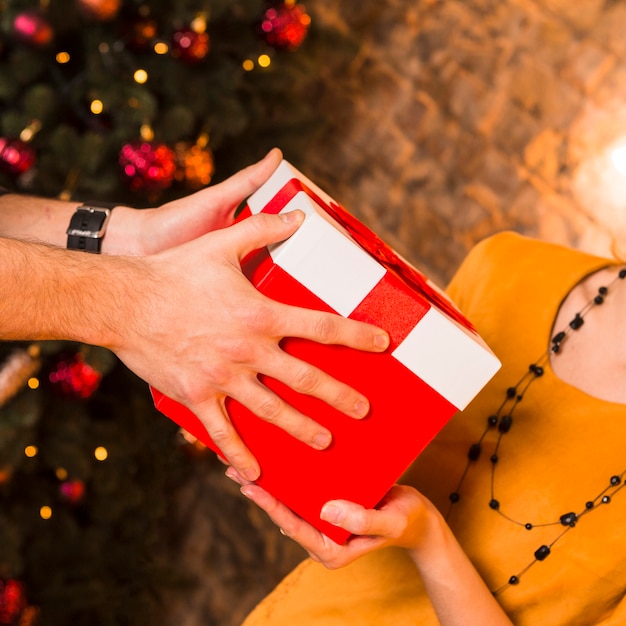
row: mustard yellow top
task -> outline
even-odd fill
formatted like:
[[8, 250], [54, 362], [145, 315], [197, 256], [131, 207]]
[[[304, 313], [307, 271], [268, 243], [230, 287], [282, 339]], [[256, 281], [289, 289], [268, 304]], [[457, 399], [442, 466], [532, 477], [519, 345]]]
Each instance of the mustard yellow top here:
[[[515, 411], [512, 428], [502, 439], [494, 488], [501, 512], [517, 521], [536, 525], [531, 531], [506, 519], [491, 508], [491, 456], [498, 430], [490, 431], [483, 443], [483, 453], [470, 469], [448, 520], [451, 528], [490, 588], [495, 591], [534, 560], [533, 553], [543, 544], [549, 545], [567, 528], [560, 524], [536, 526], [558, 520], [562, 514], [585, 511], [585, 503], [605, 490], [612, 476], [626, 471], [626, 405], [596, 399], [558, 379], [547, 364], [544, 376], [534, 382]], [[511, 233], [501, 233], [479, 244], [470, 254], [449, 286], [449, 293], [504, 364], [500, 372], [468, 409], [454, 417], [401, 481], [416, 486], [444, 512], [467, 462], [467, 449], [482, 433], [488, 416], [496, 412], [507, 388], [515, 384], [545, 350], [553, 333], [552, 325], [564, 296], [588, 274], [612, 262]], [[626, 625], [626, 488], [606, 503], [584, 516], [553, 545], [551, 555], [528, 568], [517, 585], [507, 587], [497, 598], [516, 626]], [[368, 555], [340, 570], [331, 571], [308, 559], [302, 563], [251, 613], [244, 626], [416, 626], [433, 626], [438, 623], [412, 561], [401, 549], [386, 549]]]

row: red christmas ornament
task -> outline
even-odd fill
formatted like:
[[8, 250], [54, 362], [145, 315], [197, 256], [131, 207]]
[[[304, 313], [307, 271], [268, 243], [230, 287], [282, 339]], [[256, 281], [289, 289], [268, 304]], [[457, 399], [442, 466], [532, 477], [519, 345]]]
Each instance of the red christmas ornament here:
[[77, 5], [82, 14], [88, 18], [100, 21], [108, 21], [116, 17], [121, 5], [121, 0], [77, 0]]
[[186, 28], [175, 32], [172, 38], [172, 55], [177, 58], [189, 63], [195, 63], [200, 61], [208, 55], [210, 47], [209, 35], [205, 31], [199, 32], [190, 28]]
[[161, 191], [170, 187], [174, 179], [176, 168], [174, 152], [166, 145], [153, 142], [144, 141], [125, 144], [122, 148], [119, 155], [119, 161], [123, 174], [132, 191], [145, 191], [150, 192]]
[[30, 169], [35, 162], [36, 158], [34, 149], [27, 143], [19, 139], [14, 139], [0, 138], [0, 168], [9, 174], [15, 176], [22, 174]]
[[15, 37], [22, 42], [38, 47], [44, 47], [52, 41], [54, 34], [53, 29], [40, 12], [32, 10], [19, 13], [15, 18], [13, 24], [13, 32]]
[[67, 502], [74, 504], [79, 503], [83, 499], [85, 492], [85, 483], [81, 480], [76, 479], [74, 480], [69, 480], [62, 482], [59, 488], [60, 497]]
[[0, 580], [0, 625], [10, 625], [15, 624], [27, 605], [24, 585], [19, 581], [10, 579], [5, 581]]
[[79, 353], [69, 360], [61, 360], [49, 374], [49, 379], [52, 384], [56, 386], [66, 395], [84, 399], [88, 398], [95, 392], [99, 385], [103, 375], [85, 362], [81, 354]]
[[301, 45], [306, 36], [312, 19], [306, 12], [303, 5], [292, 2], [286, 2], [267, 9], [260, 24], [260, 31], [267, 44], [278, 49], [294, 50]]

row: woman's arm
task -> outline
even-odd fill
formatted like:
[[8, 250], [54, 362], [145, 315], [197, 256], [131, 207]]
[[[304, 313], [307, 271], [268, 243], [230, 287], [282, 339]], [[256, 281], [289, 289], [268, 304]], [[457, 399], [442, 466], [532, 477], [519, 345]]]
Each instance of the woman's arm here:
[[259, 486], [246, 481], [230, 467], [226, 475], [243, 485], [242, 493], [259, 505], [281, 529], [283, 533], [301, 544], [313, 559], [332, 569], [343, 567], [366, 553], [388, 546], [396, 546], [405, 548], [417, 566], [432, 604], [442, 626], [511, 626], [511, 623], [458, 543], [452, 532], [433, 504], [411, 487], [398, 485], [392, 487], [379, 509], [369, 510], [348, 501], [335, 501], [325, 504], [321, 514], [322, 518], [355, 534], [344, 546], [336, 544], [292, 512]]

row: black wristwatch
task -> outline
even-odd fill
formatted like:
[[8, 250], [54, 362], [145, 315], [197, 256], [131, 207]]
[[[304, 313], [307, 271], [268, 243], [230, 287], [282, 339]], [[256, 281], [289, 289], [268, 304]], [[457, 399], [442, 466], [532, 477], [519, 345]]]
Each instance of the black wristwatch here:
[[114, 204], [109, 204], [90, 202], [78, 207], [72, 217], [67, 232], [67, 248], [99, 254], [101, 251], [102, 240], [106, 232], [107, 226]]

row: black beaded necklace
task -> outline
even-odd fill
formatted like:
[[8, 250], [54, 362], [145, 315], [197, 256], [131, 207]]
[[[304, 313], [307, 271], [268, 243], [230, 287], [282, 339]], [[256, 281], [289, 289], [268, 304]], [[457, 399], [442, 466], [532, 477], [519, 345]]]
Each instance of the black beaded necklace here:
[[498, 514], [512, 523], [523, 527], [530, 531], [534, 528], [550, 526], [559, 526], [563, 528], [550, 543], [541, 545], [534, 553], [534, 559], [523, 568], [509, 578], [507, 582], [492, 592], [497, 596], [510, 586], [519, 584], [521, 578], [533, 565], [546, 559], [551, 553], [553, 547], [565, 534], [574, 528], [581, 518], [598, 509], [600, 505], [607, 505], [617, 493], [626, 487], [626, 469], [620, 473], [611, 476], [606, 487], [591, 499], [585, 502], [583, 510], [567, 512], [548, 522], [532, 523], [515, 519], [503, 512], [500, 502], [495, 493], [495, 476], [499, 458], [500, 447], [504, 437], [511, 429], [515, 409], [522, 400], [530, 385], [544, 374], [544, 368], [551, 355], [561, 351], [568, 336], [581, 329], [590, 310], [604, 303], [606, 297], [611, 289], [618, 281], [626, 279], [626, 268], [619, 270], [617, 275], [608, 285], [599, 287], [596, 295], [575, 315], [566, 328], [553, 336], [547, 349], [537, 360], [529, 366], [527, 371], [514, 386], [507, 388], [505, 397], [495, 414], [488, 416], [486, 427], [476, 442], [470, 445], [467, 455], [467, 462], [455, 489], [449, 496], [449, 506], [446, 515], [447, 520], [453, 507], [461, 498], [461, 489], [470, 468], [479, 457], [482, 450], [482, 442], [490, 431], [497, 429], [497, 437], [494, 451], [490, 458], [491, 466], [491, 482], [489, 507]]

